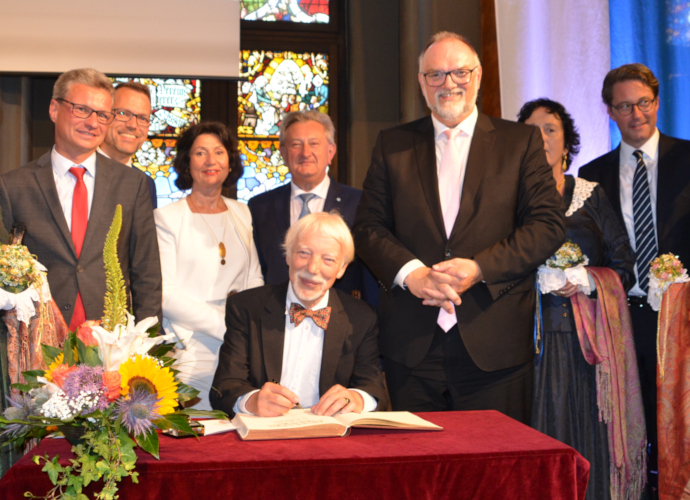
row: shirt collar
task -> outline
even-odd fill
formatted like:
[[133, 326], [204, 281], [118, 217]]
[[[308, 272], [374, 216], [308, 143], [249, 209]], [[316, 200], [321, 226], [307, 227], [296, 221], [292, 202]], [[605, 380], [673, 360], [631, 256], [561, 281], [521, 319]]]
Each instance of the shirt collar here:
[[80, 165], [85, 168], [91, 177], [95, 178], [96, 170], [96, 153], [95, 151], [87, 158], [82, 162], [78, 164], [70, 160], [59, 153], [54, 146], [51, 152], [51, 161], [53, 169], [57, 172], [59, 176], [64, 176], [68, 174], [70, 168], [77, 165]]
[[[100, 145], [97, 149], [97, 152], [106, 157], [107, 158], [111, 159], [109, 155], [100, 148]], [[133, 161], [131, 155], [128, 159], [127, 163], [123, 164], [130, 167], [133, 167]]]
[[620, 153], [622, 162], [627, 163], [633, 155], [634, 151], [641, 150], [644, 154], [647, 157], [653, 161], [657, 161], [658, 151], [658, 147], [660, 135], [658, 128], [657, 128], [654, 133], [647, 142], [637, 149], [622, 140]]
[[[470, 137], [472, 137], [475, 129], [478, 118], [478, 111], [476, 105], [475, 105], [471, 114], [459, 124], [455, 126], [461, 130]], [[431, 116], [434, 128], [435, 140], [438, 140], [439, 138], [446, 130], [450, 128], [442, 123], [432, 114]]]
[[[289, 310], [292, 303], [297, 303], [308, 309], [297, 297], [294, 292], [291, 281], [288, 286], [288, 290], [286, 300], [286, 315]], [[330, 290], [327, 290], [321, 300], [311, 309], [316, 310], [327, 307], [328, 303]]]
[[311, 193], [317, 195], [319, 198], [326, 199], [331, 180], [327, 172], [324, 178], [315, 188], [310, 191], [305, 191], [303, 190], [293, 182], [291, 182], [291, 201], [295, 199], [298, 196], [305, 193]]

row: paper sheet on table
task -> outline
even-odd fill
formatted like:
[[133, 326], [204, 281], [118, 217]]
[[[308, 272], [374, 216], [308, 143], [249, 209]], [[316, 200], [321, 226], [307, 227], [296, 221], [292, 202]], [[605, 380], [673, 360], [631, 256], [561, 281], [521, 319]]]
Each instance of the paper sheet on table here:
[[206, 420], [197, 420], [204, 428], [204, 435], [207, 436], [232, 431], [237, 429], [232, 423], [231, 421], [224, 419], [210, 419]]

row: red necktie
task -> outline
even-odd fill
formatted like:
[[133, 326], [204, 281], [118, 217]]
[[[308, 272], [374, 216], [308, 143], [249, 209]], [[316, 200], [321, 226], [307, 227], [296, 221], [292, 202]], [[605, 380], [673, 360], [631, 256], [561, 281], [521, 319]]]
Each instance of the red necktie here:
[[327, 329], [330, 318], [331, 306], [316, 310], [306, 309], [298, 303], [292, 303], [289, 311], [290, 321], [297, 326], [307, 317], [311, 317], [315, 324], [320, 328], [324, 330]]
[[[72, 238], [75, 248], [77, 257], [80, 257], [88, 222], [88, 194], [86, 186], [83, 179], [86, 170], [77, 166], [70, 168], [70, 172], [76, 179], [76, 183], [73, 194], [72, 206], [71, 233]], [[85, 310], [80, 292], [78, 293], [69, 329], [73, 331], [77, 329], [86, 319]]]

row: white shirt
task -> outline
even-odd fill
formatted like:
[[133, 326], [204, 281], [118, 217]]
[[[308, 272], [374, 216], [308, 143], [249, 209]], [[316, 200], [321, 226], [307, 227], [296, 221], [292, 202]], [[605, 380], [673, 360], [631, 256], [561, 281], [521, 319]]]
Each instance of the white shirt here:
[[[320, 397], [319, 386], [321, 363], [323, 354], [324, 330], [318, 327], [311, 318], [306, 318], [297, 327], [290, 321], [289, 310], [292, 303], [297, 303], [305, 307], [296, 296], [290, 282], [286, 298], [285, 321], [285, 330], [282, 367], [280, 384], [298, 396], [300, 404], [303, 408], [309, 408], [318, 403]], [[377, 408], [377, 399], [362, 390], [353, 389], [362, 395], [364, 402], [364, 412], [373, 411]], [[259, 391], [255, 390], [244, 395], [238, 399], [233, 409], [234, 413], [251, 413], [246, 410], [245, 404], [251, 395]], [[327, 307], [330, 291], [327, 291], [320, 301], [311, 309], [316, 310]]]
[[299, 220], [299, 216], [303, 207], [303, 200], [297, 197], [302, 194], [309, 193], [316, 195], [315, 197], [308, 201], [308, 206], [311, 213], [322, 212], [330, 184], [330, 178], [327, 173], [321, 183], [320, 183], [310, 191], [305, 191], [303, 190], [293, 182], [291, 182], [290, 209], [290, 227]]
[[87, 189], [88, 197], [88, 210], [89, 216], [91, 209], [95, 184], [96, 166], [96, 154], [95, 152], [80, 164], [76, 164], [60, 154], [59, 154], [53, 146], [51, 153], [51, 161], [56, 188], [58, 196], [68, 228], [71, 230], [72, 205], [74, 190], [77, 182], [76, 177], [69, 172], [69, 169], [75, 166], [83, 166], [87, 171], [83, 177], [84, 182]]
[[[109, 155], [102, 150], [99, 145], [98, 149], [97, 147], [97, 152], [110, 159], [112, 159]], [[133, 167], [133, 161], [132, 156], [130, 156], [125, 164], [125, 165], [129, 167]]]
[[[456, 136], [456, 143], [460, 153], [461, 161], [460, 183], [458, 187], [460, 191], [460, 201], [461, 203], [462, 192], [471, 142], [478, 118], [478, 113], [476, 105], [471, 114], [457, 126], [463, 131]], [[444, 133], [449, 127], [440, 122], [432, 113], [431, 118], [434, 126], [437, 176], [440, 169], [443, 155], [448, 139]], [[404, 265], [399, 271], [394, 280], [394, 284], [405, 289], [404, 282], [406, 278], [412, 271], [425, 266], [419, 259], [413, 259]]]
[[[657, 128], [652, 136], [641, 148], [635, 148], [622, 141], [620, 148], [620, 202], [624, 222], [632, 248], [636, 251], [632, 194], [634, 176], [637, 165], [637, 160], [632, 153], [638, 149], [642, 151], [647, 170], [647, 176], [649, 184], [651, 203], [651, 208], [658, 248], [657, 201], [658, 169], [658, 147], [660, 134]], [[628, 294], [634, 296], [644, 296], [648, 295], [640, 288], [638, 281], [637, 266], [634, 266], [636, 282]]]

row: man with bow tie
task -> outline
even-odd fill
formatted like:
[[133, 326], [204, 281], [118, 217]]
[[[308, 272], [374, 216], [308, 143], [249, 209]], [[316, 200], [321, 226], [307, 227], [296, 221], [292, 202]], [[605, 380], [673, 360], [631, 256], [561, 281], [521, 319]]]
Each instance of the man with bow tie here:
[[289, 281], [279, 285], [270, 285], [245, 291], [228, 298], [226, 309], [227, 332], [219, 354], [219, 362], [210, 396], [212, 407], [230, 413], [249, 413], [262, 416], [278, 416], [299, 405], [321, 415], [388, 409], [388, 399], [379, 364], [377, 317], [370, 306], [332, 287], [336, 279], [342, 276], [354, 256], [354, 244], [348, 227], [339, 215], [321, 212], [307, 215], [291, 226], [286, 235], [284, 246], [289, 272]]

